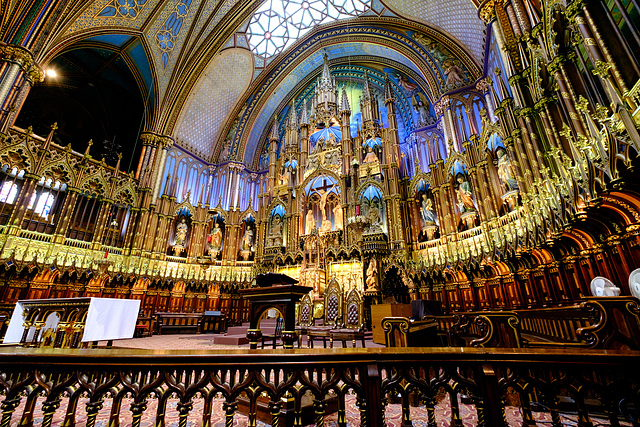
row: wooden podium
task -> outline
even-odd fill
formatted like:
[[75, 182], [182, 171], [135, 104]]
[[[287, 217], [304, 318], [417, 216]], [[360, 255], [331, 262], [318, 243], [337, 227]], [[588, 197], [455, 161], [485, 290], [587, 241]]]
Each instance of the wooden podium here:
[[384, 304], [371, 305], [372, 331], [372, 341], [378, 344], [385, 344], [385, 333], [381, 324], [383, 318], [388, 317], [402, 317], [411, 318], [412, 314], [412, 308], [411, 304], [393, 303], [388, 303]]
[[269, 309], [276, 308], [282, 314], [284, 321], [282, 336], [284, 348], [292, 349], [294, 344], [297, 340], [297, 334], [295, 328], [295, 305], [302, 297], [312, 291], [311, 287], [295, 285], [298, 281], [283, 274], [266, 274], [257, 276], [256, 281], [259, 286], [254, 288], [240, 289], [240, 294], [250, 302], [250, 326], [247, 332], [247, 337], [250, 342], [250, 348], [255, 350], [262, 335], [258, 323], [263, 313]]

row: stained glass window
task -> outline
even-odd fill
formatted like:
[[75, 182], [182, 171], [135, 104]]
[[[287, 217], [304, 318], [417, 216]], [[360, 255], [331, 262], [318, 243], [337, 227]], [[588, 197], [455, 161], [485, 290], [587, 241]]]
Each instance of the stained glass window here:
[[371, 0], [267, 0], [252, 17], [247, 32], [249, 43], [254, 53], [264, 58], [268, 58], [281, 52], [292, 43], [316, 25], [330, 22], [341, 19], [356, 17], [370, 9]]
[[54, 195], [47, 191], [46, 191], [38, 195], [34, 192], [32, 196], [29, 204], [27, 209], [33, 209], [34, 214], [38, 214], [41, 218], [46, 220], [49, 214], [54, 201]]
[[17, 194], [17, 185], [11, 182], [5, 182], [0, 190], [0, 203], [4, 203], [13, 204], [16, 198]]

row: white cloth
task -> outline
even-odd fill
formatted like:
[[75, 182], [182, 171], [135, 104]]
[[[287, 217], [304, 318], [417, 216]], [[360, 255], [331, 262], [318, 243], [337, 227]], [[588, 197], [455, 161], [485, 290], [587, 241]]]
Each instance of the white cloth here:
[[[101, 298], [90, 298], [90, 303], [87, 314], [82, 342], [102, 341], [109, 340], [132, 338], [134, 333], [141, 302], [141, 300]], [[22, 303], [27, 301], [18, 301], [14, 310], [3, 343], [20, 343], [24, 329], [23, 307]], [[51, 299], [46, 302], [52, 302], [56, 299]]]

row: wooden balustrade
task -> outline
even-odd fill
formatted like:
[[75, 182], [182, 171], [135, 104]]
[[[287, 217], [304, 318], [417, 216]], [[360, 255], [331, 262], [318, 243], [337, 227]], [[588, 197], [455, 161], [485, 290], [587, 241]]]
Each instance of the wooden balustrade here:
[[33, 425], [36, 415], [42, 418], [42, 426], [49, 427], [55, 417], [64, 418], [64, 425], [84, 424], [94, 426], [99, 415], [112, 426], [121, 425], [120, 417], [129, 412], [127, 425], [139, 426], [143, 416], [155, 418], [155, 425], [165, 425], [169, 399], [175, 399], [179, 425], [211, 426], [213, 422], [232, 425], [237, 421], [238, 403], [241, 399], [248, 414], [248, 426], [255, 426], [259, 417], [269, 417], [272, 425], [305, 425], [302, 414], [312, 406], [316, 425], [322, 425], [329, 407], [328, 400], [333, 400], [339, 426], [347, 426], [346, 396], [354, 393], [361, 426], [384, 426], [385, 412], [402, 411], [403, 426], [411, 426], [412, 415], [422, 410], [432, 427], [436, 425], [436, 406], [448, 405], [448, 410], [440, 413], [445, 424], [461, 426], [461, 412], [475, 411], [473, 418], [478, 426], [534, 425], [544, 417], [547, 424], [559, 425], [569, 412], [585, 427], [604, 420], [611, 425], [638, 425], [640, 374], [636, 367], [640, 352], [589, 349], [403, 348], [296, 350], [153, 351], [120, 349], [58, 350], [46, 353], [36, 349], [0, 348], [0, 426]]
[[439, 335], [448, 336], [448, 346], [507, 347], [515, 348], [526, 347], [577, 347], [607, 349], [625, 349], [640, 350], [640, 301], [633, 297], [587, 297], [577, 304], [572, 306], [541, 309], [508, 311], [492, 311], [457, 313], [451, 316], [429, 316], [425, 319], [437, 320]]

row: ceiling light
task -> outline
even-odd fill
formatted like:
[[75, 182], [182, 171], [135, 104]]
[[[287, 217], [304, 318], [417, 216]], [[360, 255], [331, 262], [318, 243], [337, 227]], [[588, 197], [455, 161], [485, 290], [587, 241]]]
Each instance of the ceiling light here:
[[53, 69], [47, 69], [46, 71], [46, 75], [49, 77], [53, 78], [57, 77], [57, 74], [55, 70]]

